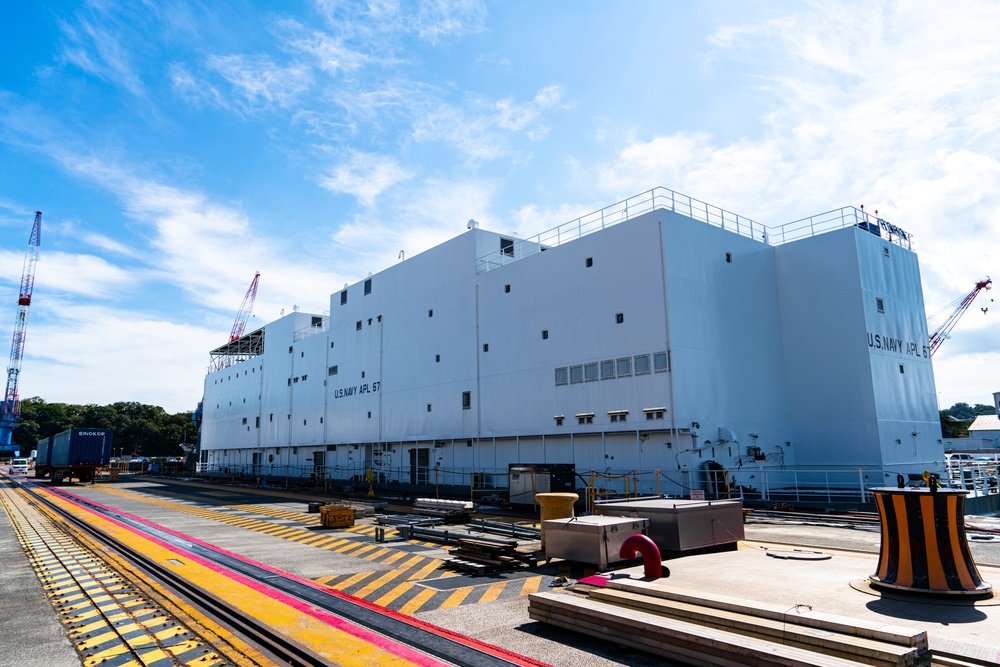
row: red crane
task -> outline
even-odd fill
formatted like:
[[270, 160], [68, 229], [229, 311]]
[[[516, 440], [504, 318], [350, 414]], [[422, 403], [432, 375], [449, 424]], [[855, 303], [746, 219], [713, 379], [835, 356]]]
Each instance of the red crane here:
[[23, 268], [18, 301], [18, 308], [7, 374], [7, 382], [4, 400], [0, 408], [0, 450], [11, 450], [13, 429], [18, 426], [20, 406], [18, 392], [18, 384], [25, 339], [27, 316], [32, 297], [35, 267], [38, 257], [41, 228], [41, 212], [37, 210], [29, 240]]
[[242, 336], [248, 319], [251, 314], [257, 291], [260, 272], [258, 271], [255, 275], [239, 309], [230, 336], [230, 342], [237, 340]]
[[245, 341], [241, 341], [249, 316], [250, 317], [256, 296], [260, 274], [259, 270], [255, 275], [239, 309], [230, 334], [229, 340], [227, 344], [211, 352], [212, 359], [209, 366], [210, 373], [228, 367], [240, 359], [245, 352]]
[[951, 331], [981, 291], [991, 289], [992, 280], [988, 277], [985, 279], [977, 282], [972, 290], [957, 302], [957, 307], [943, 324], [934, 332], [929, 337], [931, 355], [933, 355], [940, 346], [948, 337]]

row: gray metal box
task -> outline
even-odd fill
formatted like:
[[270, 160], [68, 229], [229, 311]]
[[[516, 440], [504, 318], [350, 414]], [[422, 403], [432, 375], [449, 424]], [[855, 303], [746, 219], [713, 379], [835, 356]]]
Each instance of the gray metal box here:
[[619, 501], [595, 504], [595, 513], [606, 516], [635, 517], [649, 517], [649, 535], [661, 551], [683, 551], [734, 543], [745, 538], [743, 519], [742, 504], [739, 500], [701, 501], [681, 499], [648, 499], [632, 501]]
[[595, 515], [542, 521], [545, 534], [545, 549], [547, 558], [557, 557], [577, 562], [595, 564], [600, 569], [606, 568], [608, 564], [622, 560], [619, 555], [622, 543], [632, 534], [647, 534], [649, 519], [641, 518], [626, 518]]

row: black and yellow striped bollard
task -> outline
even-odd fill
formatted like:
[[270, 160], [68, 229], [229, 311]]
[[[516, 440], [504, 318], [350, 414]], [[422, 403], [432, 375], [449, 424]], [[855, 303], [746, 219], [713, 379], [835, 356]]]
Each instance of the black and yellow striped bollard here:
[[881, 523], [881, 544], [877, 572], [868, 579], [873, 587], [897, 591], [932, 594], [991, 596], [992, 585], [982, 580], [970, 553], [964, 527], [964, 502], [967, 491], [957, 489], [905, 488], [873, 488]]

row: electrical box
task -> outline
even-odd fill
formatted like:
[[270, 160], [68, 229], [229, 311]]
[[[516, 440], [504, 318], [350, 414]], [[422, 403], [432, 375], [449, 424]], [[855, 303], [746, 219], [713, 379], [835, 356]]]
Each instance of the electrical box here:
[[649, 522], [647, 518], [629, 518], [592, 515], [542, 521], [545, 538], [545, 550], [547, 558], [562, 558], [571, 561], [596, 565], [602, 571], [611, 563], [623, 560], [620, 556], [621, 546], [628, 537], [637, 534], [647, 534]]
[[509, 504], [513, 506], [530, 506], [534, 504], [534, 495], [538, 493], [555, 493], [574, 492], [576, 479], [575, 464], [509, 464]]

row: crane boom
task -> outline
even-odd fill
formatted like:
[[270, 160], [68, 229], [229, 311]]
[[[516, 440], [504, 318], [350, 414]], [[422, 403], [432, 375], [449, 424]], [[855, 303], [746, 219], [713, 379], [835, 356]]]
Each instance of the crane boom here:
[[973, 290], [963, 297], [956, 308], [944, 323], [934, 332], [929, 336], [930, 354], [933, 355], [940, 346], [948, 337], [951, 331], [981, 291], [991, 289], [992, 280], [987, 276], [985, 279], [977, 282]]
[[7, 382], [3, 404], [0, 407], [0, 449], [11, 449], [13, 429], [18, 426], [20, 409], [18, 387], [25, 340], [27, 316], [32, 297], [35, 271], [40, 243], [41, 227], [41, 212], [37, 210], [29, 240], [23, 268], [18, 300], [18, 307], [7, 374]]
[[230, 336], [230, 341], [234, 341], [240, 338], [243, 334], [248, 319], [252, 311], [256, 296], [260, 272], [258, 271], [255, 275], [239, 309]]

